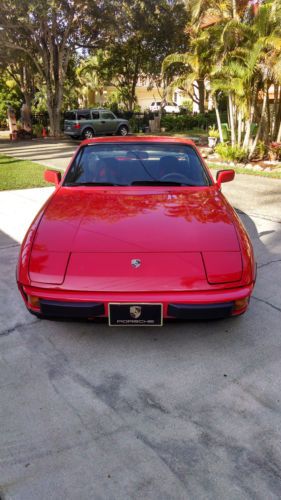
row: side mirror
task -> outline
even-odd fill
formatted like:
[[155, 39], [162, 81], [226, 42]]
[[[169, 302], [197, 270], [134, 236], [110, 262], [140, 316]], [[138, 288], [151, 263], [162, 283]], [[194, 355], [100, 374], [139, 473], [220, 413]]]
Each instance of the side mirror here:
[[56, 185], [57, 186], [58, 186], [61, 180], [61, 172], [54, 170], [46, 170], [44, 173], [44, 179], [48, 182]]
[[218, 187], [220, 187], [222, 183], [229, 182], [233, 180], [235, 176], [235, 172], [233, 169], [230, 169], [226, 170], [219, 170], [216, 175], [216, 179]]

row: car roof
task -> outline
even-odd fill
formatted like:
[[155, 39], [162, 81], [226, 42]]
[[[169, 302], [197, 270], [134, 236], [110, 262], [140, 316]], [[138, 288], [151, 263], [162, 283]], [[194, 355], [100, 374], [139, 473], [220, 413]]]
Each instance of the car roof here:
[[134, 136], [128, 136], [124, 137], [97, 137], [92, 139], [88, 139], [81, 142], [80, 146], [93, 144], [100, 143], [149, 143], [147, 142], [156, 143], [177, 143], [191, 145], [197, 149], [195, 143], [191, 140], [187, 138], [179, 138], [167, 136], [150, 136], [146, 137]]
[[91, 108], [85, 108], [73, 109], [65, 111], [65, 113], [77, 112], [90, 111], [101, 111], [114, 112], [110, 109], [102, 108], [95, 108], [89, 107]]

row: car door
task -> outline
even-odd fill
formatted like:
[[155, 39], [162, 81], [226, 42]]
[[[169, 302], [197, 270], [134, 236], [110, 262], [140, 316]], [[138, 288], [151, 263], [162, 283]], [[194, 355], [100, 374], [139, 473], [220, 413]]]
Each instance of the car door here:
[[91, 110], [91, 124], [95, 134], [98, 135], [102, 133], [101, 121], [100, 112], [97, 110]]
[[101, 133], [107, 134], [108, 133], [113, 133], [116, 131], [117, 125], [117, 121], [115, 115], [111, 112], [103, 111], [105, 112], [100, 112]]

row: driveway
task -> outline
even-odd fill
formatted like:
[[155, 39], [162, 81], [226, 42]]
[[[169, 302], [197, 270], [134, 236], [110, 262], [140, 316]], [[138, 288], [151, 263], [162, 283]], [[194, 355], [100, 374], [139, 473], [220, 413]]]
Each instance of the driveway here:
[[0, 154], [3, 154], [26, 160], [30, 160], [39, 163], [48, 167], [64, 169], [68, 166], [69, 161], [73, 153], [79, 144], [79, 141], [73, 141], [69, 139], [56, 140], [48, 138], [44, 139], [34, 139], [31, 141], [20, 141], [18, 142], [0, 141]]
[[209, 322], [169, 322], [162, 329], [132, 328], [110, 329], [105, 323], [53, 322], [36, 319], [25, 310], [15, 284], [15, 268], [19, 247], [26, 225], [53, 188], [0, 193], [0, 252], [1, 292], [0, 315], [0, 495], [1, 499], [41, 500], [136, 499], [166, 500], [171, 499], [217, 500], [258, 499], [280, 499], [281, 483], [281, 395], [281, 334], [281, 181], [238, 175], [236, 181], [223, 186], [223, 190], [237, 209], [252, 238], [258, 264], [258, 278], [249, 311], [240, 318]]

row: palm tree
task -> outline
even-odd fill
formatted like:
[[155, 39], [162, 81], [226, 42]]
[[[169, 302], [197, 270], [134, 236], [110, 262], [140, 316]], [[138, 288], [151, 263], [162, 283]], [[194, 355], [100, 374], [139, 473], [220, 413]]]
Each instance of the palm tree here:
[[81, 92], [83, 96], [85, 106], [89, 105], [88, 98], [89, 100], [89, 92], [96, 92], [100, 95], [100, 100], [102, 103], [104, 87], [104, 82], [97, 71], [103, 59], [103, 51], [99, 50], [96, 54], [91, 56], [84, 60], [81, 64], [77, 69], [77, 75], [78, 79], [81, 84], [82, 88]]
[[[187, 92], [192, 101], [199, 105], [199, 113], [204, 113], [204, 104], [205, 96], [204, 81], [206, 76], [206, 72], [198, 54], [190, 52], [183, 54], [174, 53], [168, 56], [163, 60], [162, 71], [164, 73], [170, 65], [177, 63], [183, 64], [186, 68], [186, 73], [173, 81], [173, 87], [177, 87], [184, 88]], [[198, 92], [194, 91], [197, 85]]]
[[[223, 142], [223, 138], [219, 113], [216, 96], [216, 92], [212, 88], [212, 82], [210, 76], [212, 72], [212, 67], [221, 57], [222, 48], [221, 39], [222, 33], [226, 24], [234, 19], [238, 19], [238, 12], [242, 13], [245, 6], [245, 0], [225, 0], [221, 1], [215, 0], [186, 0], [186, 5], [190, 12], [192, 21], [187, 25], [186, 32], [190, 39], [190, 50], [182, 55], [178, 53], [167, 56], [163, 62], [162, 71], [165, 72], [168, 67], [175, 63], [180, 63], [186, 66], [186, 74], [177, 79], [173, 82], [173, 86], [184, 87], [193, 101], [197, 102], [195, 95], [195, 85], [198, 85], [198, 96], [199, 112], [204, 113], [205, 89], [205, 82], [209, 81], [211, 84], [213, 99], [221, 141]], [[231, 102], [232, 97], [228, 98]]]

